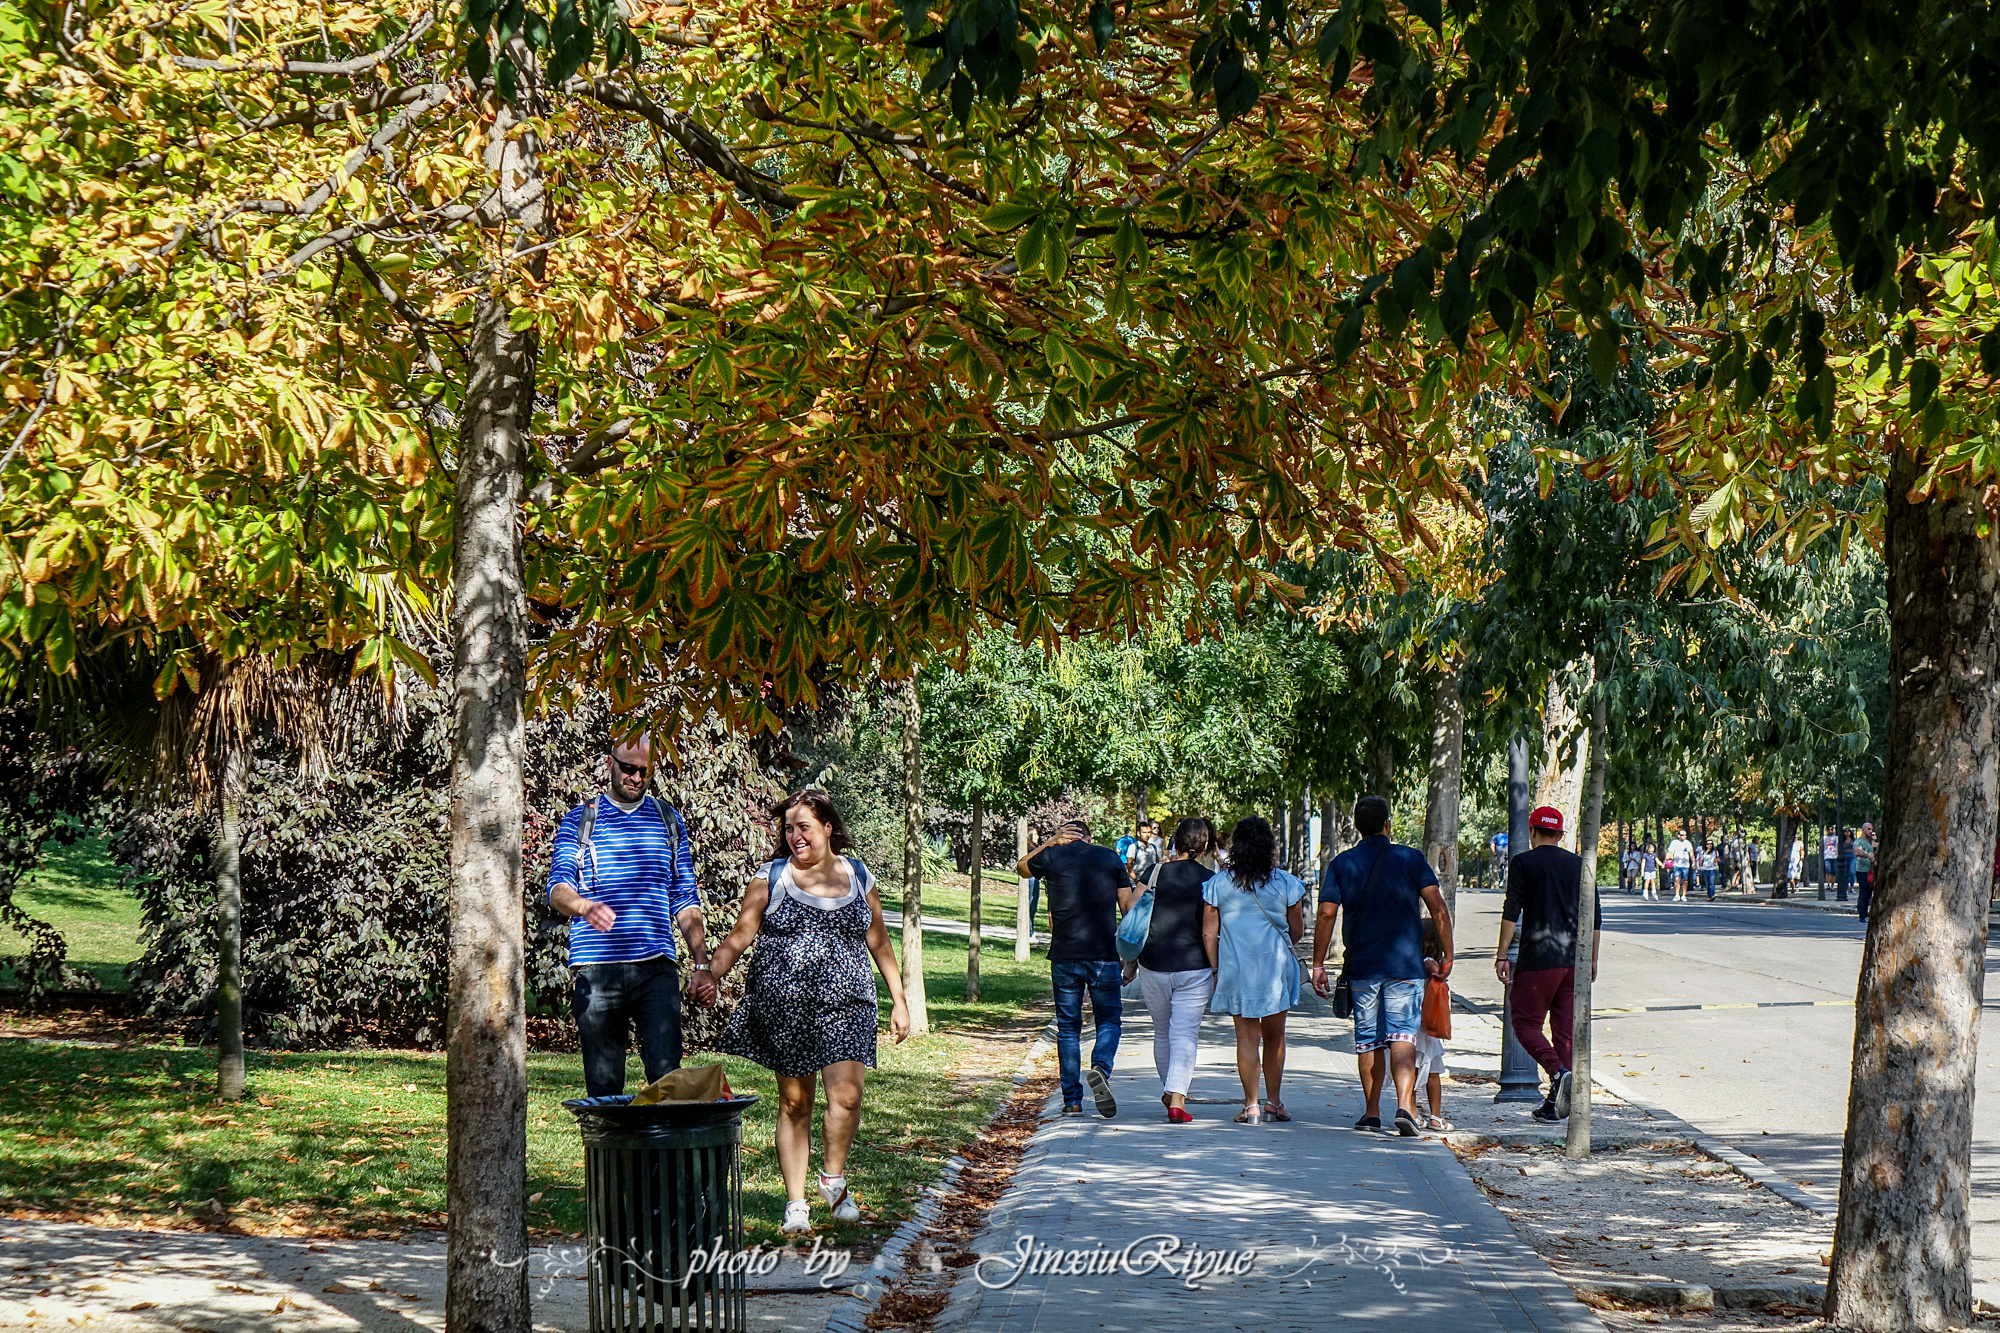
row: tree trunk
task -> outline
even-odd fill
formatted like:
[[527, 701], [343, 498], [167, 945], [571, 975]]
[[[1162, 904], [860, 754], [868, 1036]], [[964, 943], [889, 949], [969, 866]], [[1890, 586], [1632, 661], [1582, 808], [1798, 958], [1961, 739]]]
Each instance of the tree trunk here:
[[980, 999], [980, 955], [982, 939], [981, 900], [984, 847], [984, 799], [982, 793], [975, 793], [972, 799], [972, 818], [968, 953], [966, 999], [975, 1002]]
[[245, 1067], [242, 969], [242, 904], [240, 878], [240, 809], [247, 776], [247, 757], [241, 748], [231, 748], [224, 760], [219, 800], [219, 822], [216, 842], [217, 950], [218, 1097], [226, 1102], [242, 1099], [245, 1089]]
[[[1030, 939], [1033, 925], [1030, 910], [1030, 901], [1026, 877], [1017, 880], [1016, 934], [1014, 956], [1017, 962], [1027, 961], [1030, 956]], [[1017, 862], [1026, 858], [1030, 849], [1028, 821], [1025, 816], [1019, 816], [1016, 823]]]
[[1389, 801], [1393, 809], [1396, 765], [1394, 747], [1387, 738], [1378, 741], [1374, 754], [1373, 793]]
[[1974, 497], [1911, 502], [1917, 462], [1900, 451], [1891, 465], [1884, 532], [1889, 587], [1891, 667], [1884, 814], [1875, 891], [1860, 973], [1842, 1181], [1826, 1307], [1829, 1324], [1861, 1330], [1942, 1329], [1971, 1323], [1970, 1166], [1974, 1086], [1995, 836], [1996, 595], [2000, 595], [2000, 527], [1978, 534], [1985, 517]]
[[[534, 407], [537, 348], [533, 333], [512, 331], [506, 300], [490, 294], [481, 299], [470, 334], [470, 371], [457, 458], [452, 619], [455, 723], [451, 825], [450, 972], [447, 1029], [447, 1169], [448, 1229], [446, 1323], [453, 1333], [526, 1333], [530, 1326], [526, 1257], [526, 1065], [522, 862], [527, 634], [520, 513]], [[536, 135], [510, 106], [501, 106], [492, 129], [485, 161], [495, 177], [500, 218], [523, 249], [543, 233], [544, 201]]]
[[1606, 673], [1601, 667], [1595, 673], [1600, 687], [1593, 691], [1589, 731], [1587, 775], [1582, 799], [1583, 807], [1578, 826], [1578, 850], [1583, 862], [1579, 885], [1575, 964], [1571, 1114], [1567, 1126], [1566, 1157], [1586, 1161], [1590, 1153], [1591, 1042], [1591, 963], [1594, 947], [1598, 847], [1602, 818], [1606, 763], [1607, 703], [1603, 684]]
[[914, 675], [903, 683], [902, 788], [905, 825], [901, 971], [912, 1036], [928, 1032], [922, 939], [922, 896], [924, 811], [921, 772], [921, 710]]
[[1456, 921], [1456, 904], [1464, 717], [1461, 691], [1463, 659], [1454, 655], [1439, 677], [1434, 696], [1423, 847], [1424, 855], [1436, 872], [1449, 916]]
[[1318, 863], [1314, 870], [1321, 873], [1332, 858], [1345, 848], [1340, 839], [1340, 826], [1342, 822], [1342, 815], [1337, 802], [1323, 794], [1321, 805], [1321, 838]]

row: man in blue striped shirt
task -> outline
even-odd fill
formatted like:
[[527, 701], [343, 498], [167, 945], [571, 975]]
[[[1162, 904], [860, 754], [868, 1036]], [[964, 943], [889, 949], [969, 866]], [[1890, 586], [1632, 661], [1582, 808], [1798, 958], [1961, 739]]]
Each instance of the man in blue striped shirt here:
[[548, 897], [553, 908], [571, 917], [568, 958], [575, 975], [574, 1011], [582, 1052], [588, 1096], [621, 1094], [631, 1029], [636, 1022], [639, 1046], [648, 1081], [680, 1066], [683, 1052], [680, 985], [673, 927], [684, 935], [695, 972], [689, 986], [697, 1003], [711, 1003], [715, 993], [686, 828], [677, 811], [645, 793], [653, 769], [648, 737], [613, 747], [607, 758], [607, 791], [566, 814], [555, 834]]

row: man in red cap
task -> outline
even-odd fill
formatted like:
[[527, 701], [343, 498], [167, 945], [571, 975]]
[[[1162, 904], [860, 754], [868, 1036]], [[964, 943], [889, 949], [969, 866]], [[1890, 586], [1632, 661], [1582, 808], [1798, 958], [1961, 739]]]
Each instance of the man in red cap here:
[[[1567, 1117], [1570, 1111], [1573, 1007], [1578, 907], [1583, 858], [1561, 847], [1564, 822], [1561, 810], [1543, 805], [1530, 813], [1531, 849], [1510, 859], [1495, 968], [1501, 982], [1512, 986], [1511, 1017], [1516, 1038], [1550, 1076], [1549, 1097], [1531, 1113], [1537, 1120], [1552, 1121]], [[1518, 928], [1520, 939], [1518, 962], [1510, 963], [1508, 955]], [[1593, 933], [1592, 980], [1596, 977], [1598, 933]], [[1601, 907], [1593, 887], [1594, 920], [1601, 926]], [[1551, 1026], [1553, 1041], [1542, 1034], [1545, 1022]]]

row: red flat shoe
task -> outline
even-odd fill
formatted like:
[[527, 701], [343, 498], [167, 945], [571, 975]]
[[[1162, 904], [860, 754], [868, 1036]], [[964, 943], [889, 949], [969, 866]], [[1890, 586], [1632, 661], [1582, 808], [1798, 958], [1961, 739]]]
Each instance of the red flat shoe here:
[[1183, 1108], [1179, 1107], [1170, 1107], [1167, 1113], [1167, 1118], [1170, 1123], [1181, 1124], [1192, 1123], [1195, 1118]]

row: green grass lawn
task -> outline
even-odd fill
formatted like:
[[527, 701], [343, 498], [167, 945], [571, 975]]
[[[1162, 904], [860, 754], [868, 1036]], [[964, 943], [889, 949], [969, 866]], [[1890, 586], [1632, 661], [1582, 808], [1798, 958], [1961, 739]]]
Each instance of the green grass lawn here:
[[[15, 890], [14, 901], [29, 914], [58, 928], [67, 940], [69, 963], [94, 977], [105, 990], [120, 991], [130, 989], [123, 969], [142, 954], [139, 938], [141, 913], [139, 901], [122, 886], [120, 868], [112, 861], [104, 838], [93, 836], [66, 847], [48, 846], [40, 866]], [[0, 930], [0, 990], [20, 985], [8, 958], [26, 955], [24, 940], [12, 931]]]
[[[947, 919], [961, 922], [970, 921], [970, 893], [968, 876], [947, 872], [941, 880], [927, 881], [924, 888], [923, 911], [926, 919]], [[1012, 871], [999, 872], [988, 869], [982, 876], [981, 917], [983, 925], [1012, 928], [1016, 922], [1018, 886]], [[899, 871], [893, 884], [887, 877], [878, 881], [878, 893], [886, 910], [900, 910], [902, 899]], [[1045, 897], [1039, 908], [1040, 918], [1036, 929], [1047, 930], [1047, 906]]]
[[[444, 1057], [427, 1051], [249, 1053], [249, 1098], [229, 1107], [214, 1100], [213, 1052], [165, 1045], [104, 1048], [0, 1039], [0, 1192], [13, 1206], [107, 1222], [187, 1223], [211, 1217], [210, 1198], [246, 1228], [305, 1227], [359, 1233], [441, 1225], [444, 1202]], [[931, 937], [924, 942], [932, 1033], [896, 1046], [884, 1036], [868, 1088], [849, 1179], [873, 1218], [831, 1234], [853, 1240], [880, 1233], [909, 1212], [919, 1191], [984, 1121], [1011, 1083], [989, 1075], [975, 1082], [949, 1074], [980, 1036], [1020, 1021], [1022, 1007], [1048, 993], [1045, 962], [1015, 963], [1010, 943], [982, 949], [983, 1003], [964, 1002], [964, 942]], [[582, 1154], [573, 1119], [560, 1102], [582, 1094], [578, 1057], [534, 1052], [530, 1057], [529, 1162], [530, 1222], [537, 1231], [577, 1233], [583, 1225]], [[774, 1240], [785, 1200], [772, 1145], [775, 1080], [763, 1068], [724, 1057], [731, 1085], [764, 1099], [746, 1115], [743, 1162], [746, 1219], [752, 1240]], [[628, 1089], [644, 1081], [635, 1058]]]

